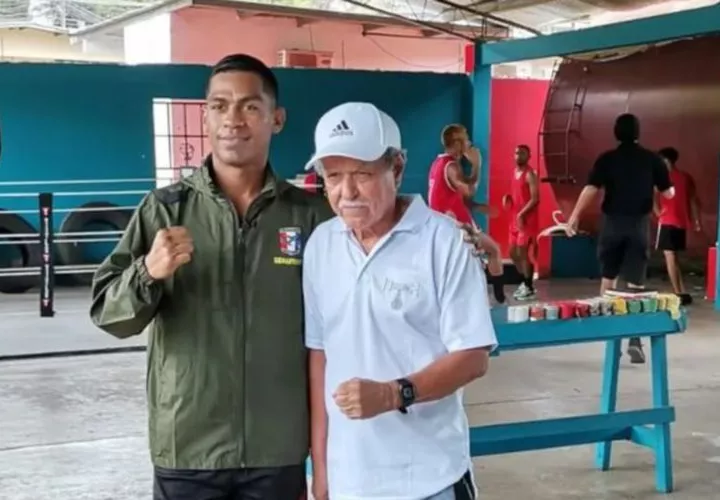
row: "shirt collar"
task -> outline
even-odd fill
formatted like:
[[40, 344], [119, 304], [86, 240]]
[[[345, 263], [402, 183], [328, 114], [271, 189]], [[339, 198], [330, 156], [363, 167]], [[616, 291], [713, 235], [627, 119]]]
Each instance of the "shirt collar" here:
[[[391, 230], [390, 233], [403, 232], [416, 232], [427, 222], [431, 214], [431, 210], [420, 195], [401, 195], [400, 198], [409, 201], [409, 205], [403, 214], [401, 218]], [[337, 216], [333, 222], [333, 230], [337, 232], [349, 232], [350, 230], [340, 216]]]

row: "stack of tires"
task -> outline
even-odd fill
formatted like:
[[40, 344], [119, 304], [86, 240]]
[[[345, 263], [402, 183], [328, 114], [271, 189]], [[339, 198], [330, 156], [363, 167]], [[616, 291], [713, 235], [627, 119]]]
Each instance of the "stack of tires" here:
[[[19, 270], [23, 268], [39, 267], [41, 263], [41, 254], [39, 242], [29, 242], [38, 239], [30, 235], [37, 234], [37, 230], [19, 215], [0, 209], [0, 233], [3, 237], [0, 247], [0, 271], [6, 269]], [[0, 293], [13, 294], [23, 293], [37, 285], [39, 281], [39, 276], [13, 276], [0, 274]], [[13, 239], [16, 243], [10, 243]]]
[[[56, 266], [63, 265], [88, 265], [83, 246], [82, 235], [73, 238], [72, 233], [82, 233], [95, 226], [102, 226], [108, 230], [121, 231], [125, 229], [132, 215], [132, 210], [117, 208], [115, 204], [105, 202], [90, 202], [81, 206], [82, 209], [100, 208], [102, 211], [72, 211], [63, 219], [58, 232], [66, 234], [61, 238], [56, 238], [54, 253]], [[0, 245], [0, 269], [37, 268], [41, 265], [42, 257], [38, 236], [25, 236], [21, 237], [3, 238], [3, 241], [17, 240], [18, 244]], [[0, 210], [0, 235], [21, 235], [38, 234], [38, 230], [18, 215]], [[0, 293], [18, 294], [23, 293], [39, 285], [39, 272], [32, 276], [18, 276], [0, 275]], [[92, 273], [78, 273], [59, 276], [56, 282], [66, 285], [89, 285], [92, 280]], [[72, 242], [62, 242], [63, 239], [81, 240]]]

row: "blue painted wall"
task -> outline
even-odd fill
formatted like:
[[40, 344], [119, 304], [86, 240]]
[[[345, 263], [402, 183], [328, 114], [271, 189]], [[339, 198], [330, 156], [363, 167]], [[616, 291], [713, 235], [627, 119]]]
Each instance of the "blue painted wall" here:
[[[0, 183], [7, 181], [154, 178], [152, 98], [198, 99], [203, 97], [210, 68], [202, 66], [157, 65], [137, 66], [66, 64], [0, 64], [0, 120], [2, 136], [2, 154], [0, 158]], [[427, 173], [430, 163], [439, 150], [439, 137], [442, 126], [450, 122], [471, 123], [471, 84], [467, 76], [447, 74], [278, 69], [282, 103], [288, 110], [288, 124], [273, 144], [273, 164], [282, 176], [291, 177], [298, 173], [311, 153], [314, 124], [325, 110], [343, 101], [362, 100], [373, 102], [398, 120], [409, 154], [409, 168], [404, 178], [403, 191], [426, 193]], [[149, 190], [152, 184], [133, 184], [66, 186], [0, 186], [0, 207], [7, 209], [34, 210], [37, 204], [36, 198], [9, 198], [2, 194], [44, 191]], [[136, 204], [141, 195], [113, 196], [83, 196], [56, 198], [56, 208], [73, 208], [86, 201], [105, 200], [121, 204]], [[36, 217], [27, 214], [26, 219], [35, 225]], [[58, 214], [56, 224], [63, 218]]]

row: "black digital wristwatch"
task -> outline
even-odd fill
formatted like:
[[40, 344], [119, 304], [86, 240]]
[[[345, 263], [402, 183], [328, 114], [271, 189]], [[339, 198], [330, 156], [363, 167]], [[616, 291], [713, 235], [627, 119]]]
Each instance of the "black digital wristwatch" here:
[[408, 380], [403, 378], [395, 381], [399, 385], [400, 405], [398, 409], [401, 413], [407, 413], [408, 407], [412, 405], [415, 401], [416, 397], [416, 393], [415, 386]]

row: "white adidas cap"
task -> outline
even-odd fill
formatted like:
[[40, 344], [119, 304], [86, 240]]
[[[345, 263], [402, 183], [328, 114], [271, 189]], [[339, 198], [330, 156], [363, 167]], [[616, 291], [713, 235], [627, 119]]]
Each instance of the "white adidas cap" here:
[[368, 162], [377, 160], [390, 148], [401, 150], [401, 137], [398, 125], [391, 117], [370, 103], [350, 102], [335, 107], [326, 112], [320, 119], [316, 126], [314, 139], [315, 145], [315, 152], [305, 168], [307, 170], [313, 169], [320, 160], [331, 156], [339, 156]]

